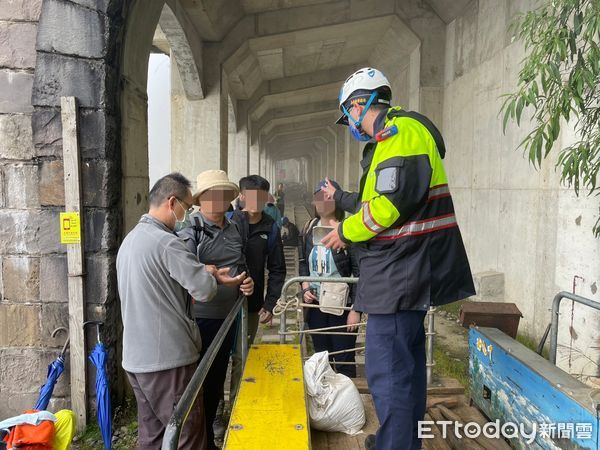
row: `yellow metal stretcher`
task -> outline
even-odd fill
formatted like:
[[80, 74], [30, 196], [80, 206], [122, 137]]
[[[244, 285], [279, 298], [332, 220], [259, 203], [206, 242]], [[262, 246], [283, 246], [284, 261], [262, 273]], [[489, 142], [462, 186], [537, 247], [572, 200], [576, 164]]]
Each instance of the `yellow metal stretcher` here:
[[310, 448], [310, 435], [304, 385], [301, 350], [299, 345], [253, 345], [250, 349], [244, 370], [239, 392], [236, 398], [223, 448], [227, 450], [242, 449], [255, 450], [282, 449], [291, 450], [300, 449], [305, 450]]

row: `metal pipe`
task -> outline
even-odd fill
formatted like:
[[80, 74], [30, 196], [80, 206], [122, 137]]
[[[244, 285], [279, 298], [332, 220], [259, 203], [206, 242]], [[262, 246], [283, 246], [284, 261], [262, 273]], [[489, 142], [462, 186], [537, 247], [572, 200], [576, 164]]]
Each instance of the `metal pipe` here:
[[[296, 306], [300, 307], [311, 308], [321, 308], [322, 306], [323, 305], [315, 304], [304, 303], [300, 303]], [[344, 311], [348, 311], [352, 310], [352, 307], [331, 306], [327, 306], [327, 308], [343, 310]]]
[[[286, 310], [285, 310], [279, 315], [280, 323], [279, 330], [280, 338], [279, 343], [281, 344], [285, 344], [286, 334]], [[283, 289], [281, 293], [285, 292]]]
[[552, 305], [551, 322], [551, 337], [549, 353], [549, 359], [554, 365], [556, 363], [558, 332], [559, 310], [562, 299], [565, 298], [600, 311], [600, 302], [596, 301], [574, 294], [564, 291], [560, 292], [554, 297]]
[[[324, 279], [324, 277], [292, 277], [285, 282], [281, 292], [281, 298], [287, 298], [287, 291], [294, 283], [313, 282], [332, 282], [354, 284], [358, 282], [358, 278], [354, 277], [348, 277], [330, 278]], [[286, 309], [279, 315], [280, 319], [280, 325], [279, 329], [280, 339], [280, 344], [285, 344], [286, 328]], [[321, 307], [318, 305], [311, 305], [305, 307]], [[352, 308], [344, 307], [343, 309], [350, 309]], [[342, 309], [342, 307], [338, 308]]]
[[314, 334], [319, 335], [339, 335], [354, 336], [365, 335], [365, 333], [349, 332], [323, 332], [308, 330], [303, 330], [299, 331], [295, 331], [283, 333], [286, 335], [310, 335]]
[[[363, 362], [345, 362], [331, 361], [330, 363], [333, 365], [348, 365], [361, 366], [366, 364]], [[305, 360], [308, 359], [307, 357]]]
[[244, 297], [241, 309], [241, 319], [240, 330], [242, 339], [241, 344], [241, 356], [242, 368], [240, 373], [243, 373], [243, 369], [245, 362], [247, 358], [249, 345], [248, 338], [249, 333], [248, 330], [248, 302], [246, 297]]
[[431, 385], [433, 374], [433, 368], [435, 364], [433, 355], [434, 349], [434, 335], [435, 337], [434, 325], [435, 307], [430, 307], [427, 313], [428, 319], [428, 329], [426, 333], [427, 339], [426, 369], [427, 371], [427, 385]]
[[285, 334], [295, 334], [304, 333], [315, 332], [328, 331], [336, 329], [345, 329], [349, 327], [356, 327], [364, 325], [366, 325], [366, 322], [361, 322], [354, 325], [342, 325], [327, 327], [311, 329], [312, 330], [299, 331], [285, 332]]
[[366, 347], [356, 347], [356, 348], [341, 350], [333, 352], [328, 352], [329, 357], [330, 356], [333, 355], [337, 355], [339, 354], [353, 352], [364, 351]]
[[546, 328], [542, 337], [538, 345], [536, 352], [537, 354], [542, 355], [543, 351], [543, 348], [548, 337], [551, 327], [551, 323], [549, 323]]
[[237, 316], [245, 301], [245, 297], [240, 296], [225, 319], [218, 332], [198, 366], [192, 378], [188, 384], [167, 425], [162, 442], [161, 450], [176, 450], [178, 446], [181, 429], [202, 387], [202, 385], [208, 373], [217, 354], [221, 347], [230, 328], [235, 321]]

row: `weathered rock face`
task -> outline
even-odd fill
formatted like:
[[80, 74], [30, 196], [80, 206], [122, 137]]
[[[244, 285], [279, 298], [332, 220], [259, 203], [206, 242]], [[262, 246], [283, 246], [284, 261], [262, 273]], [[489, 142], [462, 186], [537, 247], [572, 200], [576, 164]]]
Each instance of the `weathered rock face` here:
[[[58, 216], [64, 209], [64, 193], [60, 96], [76, 96], [80, 107], [79, 114], [85, 232], [86, 293], [87, 319], [105, 321], [103, 337], [111, 355], [109, 367], [115, 380], [119, 362], [120, 320], [115, 277], [115, 257], [120, 235], [120, 159], [118, 127], [117, 44], [121, 27], [123, 0], [7, 0], [0, 3], [0, 389], [4, 400], [0, 404], [0, 418], [14, 415], [34, 405], [40, 385], [45, 381], [47, 366], [55, 357], [66, 337], [60, 334], [54, 339], [49, 336], [56, 327], [68, 325], [68, 305], [66, 247], [60, 244]], [[55, 390], [51, 408], [69, 406], [69, 363]], [[93, 393], [94, 371], [89, 369], [90, 393]], [[95, 333], [88, 333], [89, 351], [95, 342]]]

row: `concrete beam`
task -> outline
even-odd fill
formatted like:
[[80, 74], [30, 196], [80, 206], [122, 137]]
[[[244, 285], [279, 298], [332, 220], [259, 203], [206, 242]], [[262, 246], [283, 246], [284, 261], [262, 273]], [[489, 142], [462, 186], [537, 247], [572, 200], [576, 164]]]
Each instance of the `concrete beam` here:
[[258, 102], [254, 103], [253, 107], [249, 111], [250, 119], [254, 121], [259, 121], [269, 110], [320, 102], [326, 99], [328, 100], [335, 99], [337, 104], [337, 97], [340, 87], [340, 83], [330, 83], [330, 84], [315, 86], [308, 88], [263, 96]]
[[446, 28], [445, 24], [436, 13], [429, 3], [419, 0], [396, 0], [395, 13], [414, 33], [421, 41], [420, 81], [422, 86], [442, 86], [444, 73], [443, 69], [445, 58], [445, 36]]
[[277, 7], [277, 11], [267, 12], [260, 12], [246, 15], [231, 28], [224, 39], [223, 53], [226, 57], [230, 55], [244, 42], [252, 38], [279, 34], [283, 32], [298, 31], [321, 27], [325, 27], [357, 20], [383, 16], [394, 13], [394, 0], [345, 0], [341, 1], [328, 2], [322, 5], [313, 5], [290, 8]]
[[167, 0], [167, 3], [177, 15], [180, 11], [186, 11], [203, 40], [212, 41], [219, 41], [223, 39], [225, 35], [244, 15], [244, 11], [238, 0], [229, 0], [225, 2], [218, 0]]
[[[367, 65], [366, 61], [360, 63], [301, 75], [281, 78], [274, 80], [263, 81], [249, 100], [240, 100], [234, 101], [234, 107], [236, 111], [236, 116], [244, 116], [257, 104], [266, 96], [293, 92], [296, 91], [325, 85], [336, 84], [338, 90], [348, 75], [359, 68]], [[231, 88], [231, 80], [228, 79], [229, 85]], [[243, 121], [237, 121], [238, 124], [246, 122]], [[337, 99], [337, 90], [335, 96]]]
[[261, 128], [268, 124], [269, 121], [279, 119], [293, 119], [297, 117], [303, 118], [308, 115], [323, 112], [333, 112], [337, 110], [338, 104], [336, 99], [332, 99], [310, 104], [298, 105], [282, 108], [271, 109], [256, 122], [251, 121], [250, 136], [252, 142], [255, 142], [259, 135]]
[[453, 21], [457, 17], [464, 12], [465, 8], [470, 4], [471, 0], [454, 0], [450, 1], [446, 0], [425, 0], [433, 9], [440, 18], [447, 24]]
[[[289, 30], [266, 36], [257, 36], [256, 31], [240, 23], [242, 30], [235, 30], [235, 39], [231, 42], [226, 38], [222, 44], [223, 67], [235, 82], [231, 87], [237, 99], [249, 99], [264, 80], [280, 78], [284, 76], [294, 76], [331, 69], [340, 66], [356, 65], [368, 59], [373, 49], [380, 42], [381, 31], [390, 28], [395, 15], [385, 16], [345, 22], [294, 31]], [[239, 40], [239, 31], [251, 34], [245, 39]], [[355, 39], [356, 34], [363, 37], [359, 40]]]
[[282, 117], [273, 119], [267, 122], [260, 131], [260, 134], [268, 136], [276, 126], [284, 126], [288, 129], [293, 129], [297, 130], [312, 127], [326, 126], [330, 124], [334, 124], [339, 116], [338, 110], [335, 111], [324, 111], [316, 113], [311, 113], [303, 115], [299, 115], [294, 117]]
[[290, 140], [305, 139], [315, 137], [321, 137], [328, 141], [332, 141], [336, 139], [336, 134], [330, 127], [324, 126], [319, 126], [317, 127], [306, 128], [302, 130], [275, 130], [269, 137], [265, 138], [265, 144], [270, 145], [282, 140]]

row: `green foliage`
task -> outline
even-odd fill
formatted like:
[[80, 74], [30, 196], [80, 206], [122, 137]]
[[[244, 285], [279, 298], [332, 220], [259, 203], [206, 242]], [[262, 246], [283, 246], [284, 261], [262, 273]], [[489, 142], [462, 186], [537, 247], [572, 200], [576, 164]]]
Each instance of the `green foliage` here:
[[[535, 167], [540, 167], [543, 159], [547, 157], [560, 133], [562, 120], [574, 123], [577, 138], [575, 143], [560, 149], [557, 166], [561, 171], [561, 181], [573, 189], [578, 196], [581, 190], [590, 195], [597, 191], [600, 168], [600, 0], [545, 0], [542, 6], [517, 17], [511, 26], [514, 36], [523, 42], [528, 52], [519, 74], [517, 91], [507, 95], [502, 107], [504, 131], [509, 119], [515, 120], [519, 126], [527, 107], [532, 111], [533, 129], [520, 145]], [[600, 236], [600, 218], [593, 229], [596, 236]]]
[[469, 366], [469, 354], [464, 355], [455, 353], [441, 345], [436, 343], [434, 347], [434, 375], [440, 377], [448, 377], [456, 379], [465, 389], [468, 397], [470, 387]]

